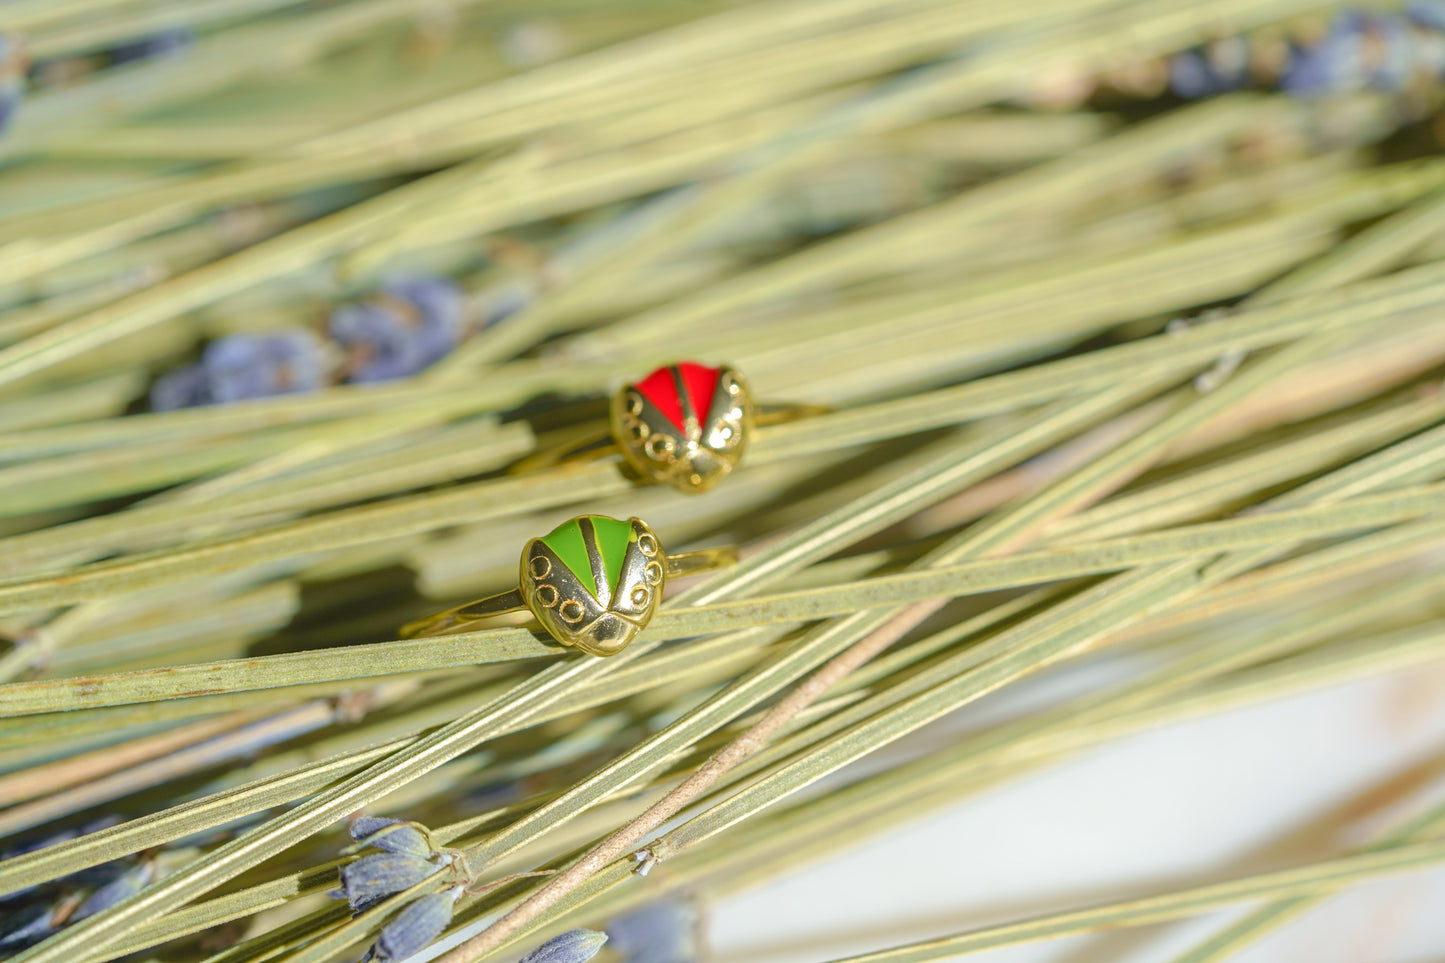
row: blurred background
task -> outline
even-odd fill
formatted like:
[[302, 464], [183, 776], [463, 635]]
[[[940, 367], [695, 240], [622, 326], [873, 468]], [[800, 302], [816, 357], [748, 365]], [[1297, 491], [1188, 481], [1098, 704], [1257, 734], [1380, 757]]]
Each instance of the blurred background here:
[[[518, 960], [534, 963], [923, 963], [972, 955], [992, 961], [1445, 961], [1445, 611], [1445, 396], [1445, 3], [1236, 0], [0, 0], [0, 956], [27, 961]], [[656, 619], [622, 655], [600, 660], [557, 645], [525, 615], [430, 639], [399, 639], [403, 623], [516, 585], [523, 545], [583, 512], [645, 519], [669, 551], [739, 546], [735, 568], [673, 583]], [[609, 398], [679, 360], [734, 366], [759, 406], [738, 466], [704, 495], [649, 483], [609, 444]], [[588, 459], [544, 456], [600, 438]]]

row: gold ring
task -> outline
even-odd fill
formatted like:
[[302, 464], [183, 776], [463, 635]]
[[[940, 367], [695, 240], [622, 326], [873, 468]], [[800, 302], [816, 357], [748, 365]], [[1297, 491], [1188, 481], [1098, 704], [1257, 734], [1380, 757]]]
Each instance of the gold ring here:
[[[612, 397], [609, 416], [610, 441], [621, 451], [627, 463], [641, 478], [692, 494], [708, 492], [739, 465], [755, 426], [827, 410], [814, 406], [779, 406], [760, 412], [740, 374], [728, 365], [711, 367], [695, 362], [683, 361], [658, 368], [637, 381], [623, 385]], [[513, 468], [514, 472], [527, 471], [569, 459], [605, 454], [608, 438], [593, 431], [582, 439], [527, 458]]]
[[651, 528], [639, 519], [621, 520], [599, 515], [581, 515], [564, 523], [546, 535], [529, 541], [522, 551], [518, 589], [465, 604], [409, 624], [400, 629], [403, 638], [434, 636], [464, 624], [526, 608], [557, 641], [597, 656], [610, 656], [624, 649], [651, 620], [668, 579], [733, 564], [738, 559], [734, 549], [714, 549], [668, 556]]

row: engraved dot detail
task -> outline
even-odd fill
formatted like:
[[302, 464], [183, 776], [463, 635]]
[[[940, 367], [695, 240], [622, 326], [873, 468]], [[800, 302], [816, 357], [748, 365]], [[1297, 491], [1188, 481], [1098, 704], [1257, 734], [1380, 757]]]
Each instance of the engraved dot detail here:
[[658, 553], [659, 547], [656, 539], [651, 534], [643, 534], [638, 537], [637, 542], [638, 547], [642, 554], [650, 558], [654, 556]]
[[555, 586], [549, 584], [545, 584], [538, 587], [536, 591], [536, 598], [544, 607], [551, 608], [557, 604], [559, 597], [559, 593]]
[[550, 574], [552, 566], [550, 560], [544, 556], [539, 555], [533, 557], [529, 562], [529, 571], [532, 577], [539, 580]]
[[585, 614], [585, 610], [582, 604], [574, 599], [570, 599], [562, 603], [558, 611], [562, 619], [570, 623], [576, 623], [581, 621]]
[[644, 570], [644, 576], [647, 582], [653, 585], [659, 584], [662, 580], [663, 574], [663, 570], [660, 564], [654, 561], [647, 564]]
[[637, 606], [641, 606], [645, 605], [649, 597], [649, 592], [647, 588], [643, 586], [635, 586], [630, 593], [630, 598], [632, 603]]

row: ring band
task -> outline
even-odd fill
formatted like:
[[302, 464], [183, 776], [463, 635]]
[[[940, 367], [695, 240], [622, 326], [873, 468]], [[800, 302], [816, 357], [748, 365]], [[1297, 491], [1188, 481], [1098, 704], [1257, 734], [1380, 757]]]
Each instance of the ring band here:
[[732, 564], [738, 559], [734, 549], [712, 549], [667, 556], [652, 529], [636, 517], [626, 521], [598, 515], [583, 515], [567, 521], [546, 535], [529, 541], [522, 552], [518, 589], [471, 602], [406, 625], [400, 630], [403, 638], [437, 636], [464, 624], [527, 608], [557, 641], [597, 656], [613, 655], [625, 648], [652, 619], [667, 580]]

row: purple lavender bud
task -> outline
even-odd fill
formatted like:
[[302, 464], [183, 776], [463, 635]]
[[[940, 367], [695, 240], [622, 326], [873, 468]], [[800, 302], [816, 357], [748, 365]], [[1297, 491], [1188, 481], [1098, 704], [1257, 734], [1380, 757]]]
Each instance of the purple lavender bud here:
[[1445, 0], [1411, 0], [1405, 6], [1404, 12], [1407, 19], [1418, 26], [1435, 31], [1445, 32]]
[[149, 397], [151, 411], [169, 411], [206, 405], [214, 402], [210, 387], [210, 379], [205, 369], [200, 365], [192, 365], [169, 373], [161, 377], [152, 388]]
[[351, 353], [355, 359], [350, 380], [363, 383], [399, 379], [418, 373], [450, 353], [460, 341], [465, 322], [466, 304], [463, 294], [451, 281], [443, 278], [396, 279], [384, 285], [379, 295], [360, 302], [339, 306], [332, 314], [329, 326], [330, 335]]
[[364, 816], [357, 819], [350, 827], [350, 836], [359, 844], [385, 851], [428, 860], [436, 855], [426, 835], [415, 827], [393, 818]]
[[1187, 50], [1176, 54], [1169, 60], [1170, 89], [1177, 96], [1188, 99], [1196, 99], [1214, 93], [1214, 78], [1208, 62], [1199, 50]]
[[1370, 28], [1367, 19], [1357, 11], [1345, 11], [1333, 21], [1325, 37], [1312, 47], [1295, 49], [1281, 79], [1281, 86], [1287, 92], [1297, 96], [1308, 97], [1355, 91], [1363, 88], [1367, 80], [1366, 53], [1366, 31]]
[[260, 334], [235, 334], [213, 341], [203, 352], [201, 363], [209, 380], [210, 391], [216, 404], [318, 390], [323, 383], [326, 365], [321, 345], [309, 332], [297, 330]]
[[451, 921], [455, 899], [459, 891], [452, 891], [423, 895], [410, 903], [383, 927], [372, 950], [372, 958], [387, 963], [404, 960], [427, 946], [443, 933]]
[[464, 325], [466, 304], [465, 297], [457, 285], [448, 279], [438, 277], [398, 278], [384, 286], [387, 294], [411, 304], [421, 315], [422, 327], [433, 342], [446, 342], [446, 348], [434, 360], [438, 359], [455, 346]]
[[1373, 55], [1368, 58], [1367, 78], [1370, 85], [1378, 89], [1392, 92], [1402, 90], [1407, 84], [1414, 69], [1415, 45], [1409, 25], [1404, 19], [1394, 16], [1377, 16], [1369, 19], [1369, 33]]
[[518, 963], [586, 963], [594, 957], [608, 940], [607, 933], [584, 929], [575, 929], [559, 935], [546, 942], [522, 958]]
[[0, 917], [0, 948], [9, 951], [18, 951], [34, 945], [52, 934], [56, 930], [53, 925], [54, 907], [41, 904], [32, 904]]
[[194, 31], [181, 27], [175, 27], [162, 30], [148, 36], [117, 45], [110, 50], [110, 61], [113, 66], [136, 61], [177, 54], [189, 48], [195, 41]]
[[664, 900], [645, 905], [609, 921], [605, 928], [610, 948], [631, 963], [695, 963], [699, 954], [696, 911], [690, 904], [679, 900]]
[[29, 68], [29, 58], [18, 39], [10, 35], [0, 33], [0, 136], [4, 133], [19, 108], [24, 97], [27, 85], [26, 75]]
[[419, 354], [414, 348], [406, 324], [397, 314], [374, 302], [359, 302], [339, 306], [332, 312], [328, 328], [332, 338], [345, 348], [354, 359], [349, 380], [363, 383], [390, 380], [406, 377], [418, 370]]
[[142, 863], [125, 867], [111, 880], [93, 890], [72, 916], [72, 921], [80, 920], [108, 908], [137, 893], [153, 880], [155, 867], [150, 863]]
[[383, 852], [369, 855], [340, 867], [341, 893], [354, 911], [361, 911], [396, 893], [406, 890], [437, 872], [439, 867], [424, 859], [402, 854]]
[[80, 834], [80, 830], [76, 828], [69, 828], [42, 836], [38, 836], [13, 845], [0, 852], [0, 859], [7, 859], [33, 852], [74, 839]]
[[87, 889], [101, 889], [122, 878], [135, 865], [123, 859], [84, 868], [64, 877], [66, 883], [70, 888]]

